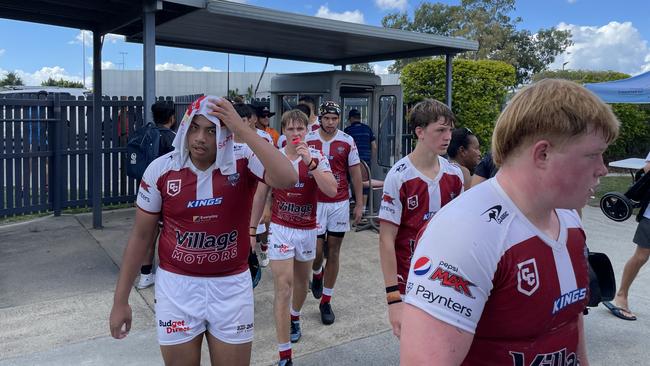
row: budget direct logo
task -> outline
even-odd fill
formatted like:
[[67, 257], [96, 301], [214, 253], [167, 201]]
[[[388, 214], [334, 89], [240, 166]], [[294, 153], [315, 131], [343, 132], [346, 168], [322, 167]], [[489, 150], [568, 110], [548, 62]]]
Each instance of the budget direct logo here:
[[170, 334], [178, 332], [188, 332], [192, 329], [190, 327], [186, 325], [184, 320], [171, 320], [165, 321], [159, 320], [159, 327], [165, 328], [165, 333]]

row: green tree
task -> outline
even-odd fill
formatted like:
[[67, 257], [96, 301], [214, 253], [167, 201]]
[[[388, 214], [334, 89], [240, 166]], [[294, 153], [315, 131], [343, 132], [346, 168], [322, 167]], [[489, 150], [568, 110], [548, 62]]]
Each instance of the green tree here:
[[20, 86], [24, 85], [22, 79], [14, 72], [9, 72], [4, 78], [0, 80], [0, 86]]
[[[507, 93], [515, 82], [515, 70], [513, 66], [500, 61], [482, 60], [477, 61], [457, 59], [453, 61], [452, 92], [452, 109], [458, 120], [457, 127], [461, 126], [470, 128], [480, 139], [483, 151], [489, 148], [494, 124], [504, 104]], [[426, 98], [433, 98], [445, 102], [446, 89], [445, 82], [445, 61], [440, 59], [428, 59], [412, 63], [405, 66], [401, 74], [401, 81], [404, 91], [404, 98], [407, 103], [414, 103]]]
[[[479, 48], [476, 52], [465, 52], [462, 57], [475, 60], [486, 59], [503, 61], [514, 66], [516, 71], [516, 84], [521, 84], [529, 80], [531, 75], [545, 70], [571, 43], [571, 35], [569, 31], [560, 31], [554, 28], [542, 29], [533, 34], [528, 30], [520, 30], [516, 28], [522, 20], [518, 17], [513, 19], [508, 15], [515, 10], [515, 0], [462, 0], [460, 5], [454, 5], [423, 3], [416, 9], [412, 21], [406, 13], [390, 13], [382, 19], [382, 25], [385, 27], [453, 37], [462, 37], [479, 41]], [[390, 68], [390, 72], [400, 72], [404, 66], [419, 59], [398, 59]]]
[[58, 80], [56, 80], [51, 77], [41, 83], [41, 86], [52, 86], [70, 88], [82, 88], [84, 87], [83, 83], [74, 81], [64, 80], [65, 79], [61, 78]]
[[[605, 154], [605, 159], [608, 161], [618, 160], [632, 156], [643, 157], [647, 154], [648, 148], [650, 145], [650, 112], [647, 105], [623, 104], [611, 104], [612, 110], [621, 123], [618, 140], [611, 144]], [[574, 81], [581, 84], [588, 83], [593, 83], [617, 80], [628, 78], [630, 75], [614, 71], [565, 70], [558, 70], [556, 71], [548, 71], [537, 74], [533, 76], [533, 80], [536, 81], [548, 78], [560, 78]]]
[[370, 73], [374, 73], [374, 70], [372, 66], [371, 67], [369, 63], [362, 63], [358, 64], [353, 64], [350, 66], [350, 70], [353, 71]]

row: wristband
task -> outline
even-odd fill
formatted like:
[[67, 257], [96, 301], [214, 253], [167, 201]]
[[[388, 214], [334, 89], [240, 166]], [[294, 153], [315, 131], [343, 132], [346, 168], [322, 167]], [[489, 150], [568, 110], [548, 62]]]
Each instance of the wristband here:
[[392, 292], [399, 291], [399, 289], [398, 285], [392, 285], [394, 286], [389, 286], [384, 289], [386, 289], [386, 293], [388, 294]]
[[387, 302], [389, 305], [397, 302], [401, 302], [402, 300], [400, 295], [399, 292], [397, 292], [393, 291], [387, 295]]
[[[309, 165], [309, 171], [312, 171], [318, 168], [318, 164], [313, 161], [315, 160], [312, 160]], [[314, 167], [312, 169], [311, 167], [313, 163]]]
[[249, 237], [255, 237], [258, 235], [254, 234], [249, 234]]

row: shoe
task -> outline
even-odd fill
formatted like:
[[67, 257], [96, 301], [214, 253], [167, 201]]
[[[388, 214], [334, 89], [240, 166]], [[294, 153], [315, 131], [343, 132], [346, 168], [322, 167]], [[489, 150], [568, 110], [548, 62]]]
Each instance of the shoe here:
[[319, 279], [313, 278], [310, 287], [314, 298], [319, 299], [322, 297], [323, 285], [323, 281], [322, 277]]
[[294, 343], [298, 342], [301, 337], [301, 331], [300, 322], [298, 321], [291, 321], [290, 336], [290, 340], [293, 344]]
[[267, 267], [269, 264], [269, 260], [268, 256], [267, 251], [260, 251], [260, 266], [263, 267]]
[[321, 320], [324, 325], [329, 325], [333, 324], [335, 320], [335, 316], [332, 310], [330, 303], [328, 302], [329, 303], [320, 304], [319, 307], [321, 315]]
[[282, 359], [278, 362], [278, 366], [292, 366], [293, 364], [291, 359]]
[[153, 285], [155, 281], [155, 277], [154, 273], [149, 273], [151, 274], [141, 274], [137, 285], [136, 286], [137, 289], [144, 289], [149, 287]]

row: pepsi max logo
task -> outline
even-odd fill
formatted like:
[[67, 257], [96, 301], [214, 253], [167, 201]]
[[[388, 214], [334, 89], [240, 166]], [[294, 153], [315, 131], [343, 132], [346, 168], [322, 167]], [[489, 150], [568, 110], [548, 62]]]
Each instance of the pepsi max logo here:
[[413, 271], [416, 275], [421, 276], [426, 275], [429, 271], [431, 268], [431, 260], [427, 257], [421, 257], [416, 260]]

